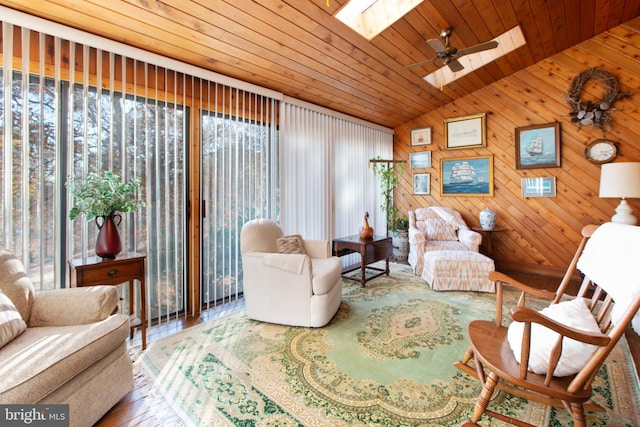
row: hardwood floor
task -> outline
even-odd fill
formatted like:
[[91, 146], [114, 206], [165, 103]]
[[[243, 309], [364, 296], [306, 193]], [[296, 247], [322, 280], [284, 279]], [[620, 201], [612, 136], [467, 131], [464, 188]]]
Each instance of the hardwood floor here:
[[[149, 394], [150, 390], [148, 385], [144, 385], [141, 381], [136, 380], [135, 388], [107, 413], [96, 425], [101, 427], [124, 426], [163, 426], [163, 420], [155, 417], [156, 410], [145, 399]], [[190, 327], [209, 321], [226, 314], [231, 309], [237, 309], [241, 301], [229, 303], [233, 306], [221, 306], [203, 311], [199, 317], [173, 320], [161, 325], [151, 326], [147, 331], [147, 342], [149, 343]], [[504, 271], [516, 279], [535, 287], [554, 290], [557, 285], [557, 279], [544, 276]], [[626, 334], [637, 371], [640, 366], [640, 337], [629, 327]], [[140, 345], [140, 333], [138, 330], [130, 345]], [[576, 293], [580, 283], [573, 285], [573, 292]]]
[[[146, 399], [150, 392], [150, 387], [136, 377], [134, 388], [94, 425], [101, 427], [128, 426], [166, 426], [163, 420], [156, 417], [157, 411]], [[229, 303], [205, 310], [197, 317], [182, 318], [169, 321], [160, 325], [153, 325], [147, 329], [147, 344], [193, 326], [213, 320], [239, 308], [243, 304], [243, 300]], [[135, 336], [130, 342], [129, 346], [141, 346], [140, 330], [136, 330]]]

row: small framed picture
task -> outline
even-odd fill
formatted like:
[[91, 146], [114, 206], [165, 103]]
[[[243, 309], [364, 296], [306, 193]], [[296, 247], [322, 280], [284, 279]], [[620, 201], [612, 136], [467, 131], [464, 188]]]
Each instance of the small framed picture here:
[[556, 177], [537, 177], [535, 178], [521, 178], [522, 197], [556, 197]]
[[486, 112], [478, 114], [448, 119], [445, 119], [444, 124], [445, 148], [451, 150], [455, 149], [476, 148], [486, 146]]
[[411, 145], [414, 146], [427, 145], [431, 144], [431, 127], [427, 127], [425, 128], [415, 129], [411, 131]]
[[515, 149], [516, 169], [554, 168], [561, 166], [560, 140], [560, 122], [538, 125], [533, 125], [515, 128]]
[[421, 168], [431, 168], [431, 151], [425, 151], [421, 152], [410, 153], [410, 168], [414, 169]]
[[413, 176], [413, 195], [430, 195], [430, 173], [414, 173]]
[[479, 156], [473, 157], [446, 159], [441, 159], [441, 174], [440, 179], [442, 196], [493, 196], [493, 156]]

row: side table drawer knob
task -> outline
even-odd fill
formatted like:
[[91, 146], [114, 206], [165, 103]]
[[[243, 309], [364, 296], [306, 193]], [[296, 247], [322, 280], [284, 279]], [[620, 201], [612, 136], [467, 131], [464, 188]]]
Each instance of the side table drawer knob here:
[[119, 270], [117, 269], [112, 269], [107, 272], [107, 276], [110, 277], [114, 277], [118, 275], [119, 274]]

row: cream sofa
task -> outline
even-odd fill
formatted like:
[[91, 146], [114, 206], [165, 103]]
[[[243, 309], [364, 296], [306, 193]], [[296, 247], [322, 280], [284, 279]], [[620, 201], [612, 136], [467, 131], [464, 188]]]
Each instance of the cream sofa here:
[[[45, 404], [52, 403], [69, 404], [70, 426], [91, 426], [133, 388], [132, 362], [128, 354], [126, 340], [129, 333], [129, 318], [123, 314], [113, 314], [118, 304], [118, 296], [116, 288], [112, 286], [60, 289], [35, 293], [33, 284], [25, 272], [22, 262], [5, 249], [0, 249], [0, 294], [2, 300], [0, 331], [3, 345], [0, 349], [0, 402], [4, 404]], [[16, 337], [10, 337], [12, 327], [19, 333]]]
[[478, 252], [482, 241], [481, 234], [470, 229], [464, 221], [458, 211], [448, 207], [434, 206], [425, 208], [420, 208], [408, 212], [409, 222], [409, 253], [408, 262], [413, 268], [415, 275], [422, 275], [424, 259], [424, 253], [431, 251], [467, 251]]
[[246, 223], [241, 230], [241, 247], [244, 279], [243, 286], [247, 317], [258, 321], [304, 327], [322, 327], [331, 320], [339, 308], [342, 295], [342, 285], [341, 276], [342, 264], [339, 258], [331, 254], [328, 240], [304, 240], [298, 235], [285, 237], [279, 225], [268, 219], [255, 219]]

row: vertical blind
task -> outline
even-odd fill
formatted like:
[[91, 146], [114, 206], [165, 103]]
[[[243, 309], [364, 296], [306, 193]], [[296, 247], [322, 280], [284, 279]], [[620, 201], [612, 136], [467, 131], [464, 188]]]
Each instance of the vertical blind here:
[[237, 298], [243, 293], [240, 244], [240, 232], [244, 223], [255, 218], [276, 218], [279, 214], [279, 173], [278, 162], [279, 144], [277, 120], [278, 103], [275, 99], [219, 84], [208, 83], [202, 87], [201, 142], [201, 194], [203, 202], [201, 254], [202, 264], [202, 284], [201, 305], [207, 307]]
[[[140, 196], [148, 206], [139, 212], [124, 215], [120, 228], [124, 252], [141, 252], [147, 255], [148, 318], [158, 319], [184, 310], [185, 208], [185, 187], [186, 183], [185, 154], [190, 106], [186, 102], [186, 75], [78, 43], [2, 22], [2, 93], [0, 104], [2, 136], [2, 213], [0, 224], [2, 244], [22, 259], [38, 291], [66, 286], [67, 259], [93, 257], [97, 232], [96, 224], [83, 218], [68, 221], [68, 212], [73, 200], [65, 188], [69, 179], [81, 179], [91, 172], [113, 171], [123, 181], [138, 177], [142, 183]], [[125, 299], [137, 297], [123, 287], [121, 291]]]
[[[368, 211], [371, 215], [370, 220], [377, 234], [386, 229], [384, 213], [380, 208], [382, 201], [377, 181], [369, 167], [369, 160], [378, 155], [384, 158], [393, 158], [393, 134], [387, 130], [349, 120], [291, 103], [284, 103], [282, 108], [281, 131], [282, 170], [284, 178], [282, 184], [282, 213], [281, 223], [286, 233], [298, 233], [309, 238], [330, 240], [334, 237], [356, 235], [363, 224], [364, 211]], [[354, 264], [358, 255], [343, 258], [345, 264]]]
[[[0, 92], [0, 242], [22, 259], [38, 291], [67, 286], [67, 260], [93, 255], [97, 228], [82, 218], [70, 221], [67, 214], [73, 201], [64, 184], [71, 178], [82, 178], [90, 172], [112, 171], [124, 180], [136, 177], [142, 181], [141, 195], [147, 206], [141, 211], [125, 215], [121, 227], [124, 250], [147, 254], [147, 321], [160, 321], [188, 311], [187, 302], [203, 307], [239, 297], [243, 289], [239, 240], [241, 225], [252, 218], [269, 217], [281, 222], [286, 231], [323, 239], [357, 233], [365, 209], [371, 211], [376, 228], [384, 228], [376, 182], [367, 161], [377, 155], [392, 156], [392, 132], [301, 102], [282, 103], [279, 94], [67, 28], [35, 18], [34, 27], [50, 29], [53, 34], [31, 30], [28, 26], [2, 21]], [[198, 255], [187, 252], [188, 196], [195, 186], [203, 204]], [[188, 257], [199, 255], [201, 270], [188, 273], [199, 277], [200, 289], [187, 288]], [[128, 288], [122, 286], [123, 308], [128, 307]], [[0, 6], [7, 17], [15, 21], [15, 12]], [[200, 165], [195, 173], [186, 167], [190, 164]]]
[[[278, 103], [275, 99], [62, 38], [2, 22], [2, 80], [0, 96], [0, 179], [3, 189], [1, 193], [0, 236], [3, 245], [16, 253], [23, 261], [38, 291], [66, 286], [67, 260], [93, 256], [98, 227], [82, 218], [68, 221], [68, 211], [74, 201], [64, 186], [69, 179], [82, 178], [91, 172], [114, 171], [123, 181], [139, 177], [146, 207], [138, 212], [124, 215], [120, 228], [124, 252], [137, 252], [146, 254], [147, 320], [160, 322], [181, 314], [196, 313], [199, 307], [236, 298], [242, 293], [239, 235], [242, 224], [253, 217], [278, 216]], [[199, 277], [200, 288], [187, 288], [187, 222], [189, 185], [199, 187], [208, 213], [202, 220], [202, 271], [190, 272]], [[189, 149], [193, 134], [199, 135], [199, 154], [202, 181], [189, 182]], [[128, 287], [120, 288], [126, 311], [127, 301], [140, 295], [128, 295]]]

